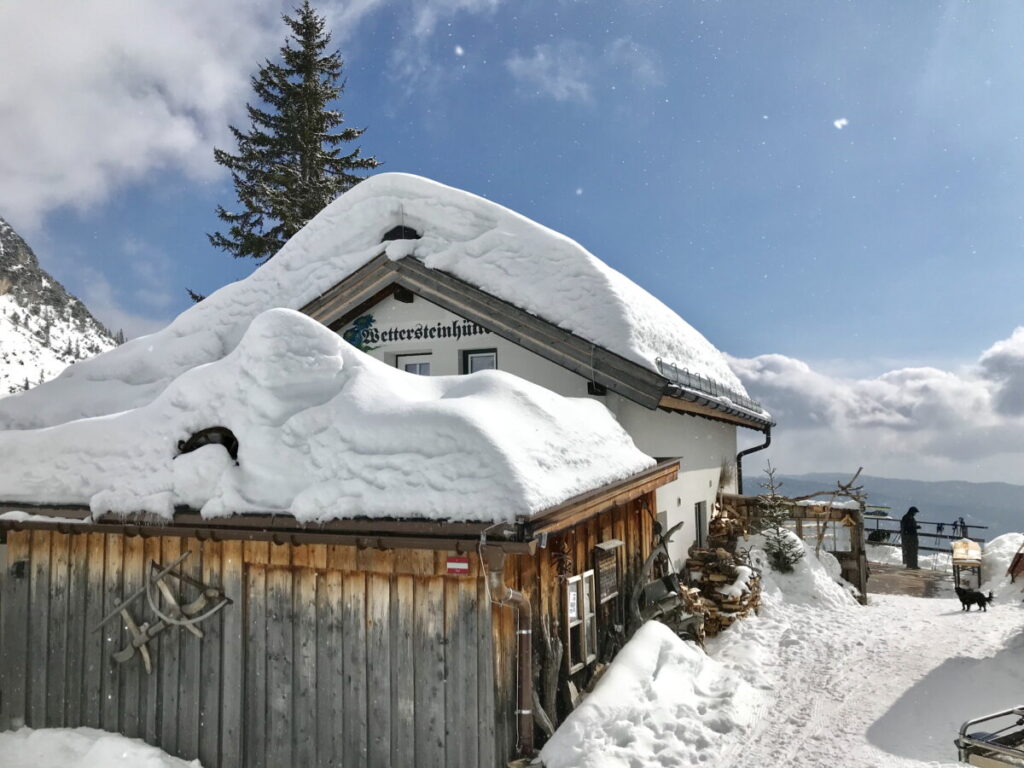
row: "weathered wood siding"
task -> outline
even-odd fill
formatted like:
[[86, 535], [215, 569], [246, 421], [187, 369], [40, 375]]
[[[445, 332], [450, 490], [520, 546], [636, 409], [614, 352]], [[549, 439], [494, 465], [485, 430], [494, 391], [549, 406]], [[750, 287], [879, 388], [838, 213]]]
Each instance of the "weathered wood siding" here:
[[[563, 577], [581, 573], [594, 568], [593, 553], [597, 544], [614, 539], [622, 540], [625, 544], [616, 550], [624, 590], [628, 590], [652, 546], [655, 501], [653, 491], [638, 500], [611, 509], [549, 537], [546, 549], [538, 549], [535, 556], [519, 555], [506, 558], [505, 581], [509, 586], [524, 591], [530, 600], [533, 618], [532, 636], [536, 644], [541, 638], [541, 616], [548, 616], [564, 634], [563, 607], [565, 582]], [[516, 613], [511, 607], [502, 608], [494, 606], [492, 628], [495, 672], [493, 692], [495, 711], [495, 739], [499, 750], [514, 757], [519, 736], [516, 731]], [[572, 678], [580, 686], [589, 672], [589, 667]], [[604, 608], [599, 614], [599, 621], [609, 618]], [[627, 595], [622, 593], [617, 600], [626, 601]], [[563, 680], [568, 678], [567, 670], [562, 671]]]
[[[492, 612], [507, 624], [507, 612], [490, 607], [476, 557], [471, 557], [467, 576], [446, 575], [446, 552], [416, 551], [383, 552], [328, 545], [299, 546], [132, 537], [113, 534], [68, 535], [47, 531], [8, 533], [8, 563], [0, 608], [0, 727], [95, 726], [139, 737], [185, 759], [199, 758], [206, 768], [238, 768], [242, 766], [498, 766], [512, 753], [494, 749], [495, 693], [491, 663], [494, 641], [512, 649], [515, 636], [498, 635], [504, 624], [491, 625]], [[109, 655], [127, 644], [127, 632], [118, 618], [94, 632], [97, 622], [142, 582], [151, 559], [167, 564], [188, 549], [185, 573], [223, 588], [234, 603], [201, 625], [203, 639], [177, 627], [163, 632], [150, 646], [155, 669], [147, 676], [138, 657], [120, 666]], [[142, 599], [130, 608], [136, 622], [153, 619]], [[196, 596], [190, 587], [184, 587], [184, 603]]]

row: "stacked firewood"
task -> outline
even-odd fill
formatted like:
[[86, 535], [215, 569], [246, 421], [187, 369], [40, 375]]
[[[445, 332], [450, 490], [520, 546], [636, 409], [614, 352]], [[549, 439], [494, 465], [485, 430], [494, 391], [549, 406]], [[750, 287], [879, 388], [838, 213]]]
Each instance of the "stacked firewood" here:
[[[761, 590], [760, 577], [754, 569], [738, 561], [736, 555], [724, 547], [706, 548], [693, 547], [690, 551], [685, 567], [687, 580], [692, 587], [685, 590], [684, 599], [694, 612], [701, 611], [705, 615], [704, 630], [707, 635], [713, 636], [737, 620], [757, 611], [760, 605]], [[735, 551], [735, 541], [731, 547]]]

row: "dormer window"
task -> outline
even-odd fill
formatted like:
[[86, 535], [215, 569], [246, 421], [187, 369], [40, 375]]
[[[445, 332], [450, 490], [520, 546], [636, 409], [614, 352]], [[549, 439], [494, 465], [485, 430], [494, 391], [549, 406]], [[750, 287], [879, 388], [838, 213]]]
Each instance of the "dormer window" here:
[[400, 225], [394, 227], [383, 235], [382, 242], [397, 240], [418, 239], [422, 236], [412, 228], [404, 225]]

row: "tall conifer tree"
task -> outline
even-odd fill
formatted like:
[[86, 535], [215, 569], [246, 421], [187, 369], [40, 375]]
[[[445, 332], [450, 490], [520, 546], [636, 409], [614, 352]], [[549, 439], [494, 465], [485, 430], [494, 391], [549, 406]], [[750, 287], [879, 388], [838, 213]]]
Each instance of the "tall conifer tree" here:
[[230, 126], [238, 147], [237, 155], [217, 148], [214, 152], [216, 162], [230, 170], [241, 211], [234, 213], [218, 205], [217, 216], [228, 225], [226, 231], [208, 235], [211, 243], [238, 258], [249, 257], [265, 261], [324, 207], [363, 178], [358, 173], [380, 165], [374, 157], [362, 157], [359, 147], [344, 155], [341, 148], [359, 138], [366, 129], [342, 128], [343, 114], [332, 106], [346, 87], [341, 75], [344, 63], [338, 51], [329, 52], [331, 34], [325, 30], [325, 20], [305, 0], [292, 16], [281, 17], [291, 32], [280, 51], [281, 63], [267, 61], [251, 81], [259, 105], [246, 104], [251, 125], [248, 133]]

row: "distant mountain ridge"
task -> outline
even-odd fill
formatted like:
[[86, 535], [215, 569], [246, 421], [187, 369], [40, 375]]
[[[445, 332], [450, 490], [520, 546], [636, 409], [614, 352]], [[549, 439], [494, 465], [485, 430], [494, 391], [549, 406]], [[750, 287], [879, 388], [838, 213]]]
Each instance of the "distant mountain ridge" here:
[[56, 376], [70, 364], [116, 346], [113, 336], [89, 311], [82, 302], [67, 292], [61, 284], [39, 266], [38, 259], [25, 241], [7, 222], [0, 218], [0, 397], [17, 393]]
[[[919, 520], [950, 523], [962, 515], [967, 523], [989, 526], [982, 537], [988, 539], [1009, 532], [1024, 532], [1024, 486], [999, 482], [978, 483], [962, 481], [921, 481], [862, 476], [859, 480], [868, 495], [867, 504], [892, 507], [889, 514], [897, 518], [902, 516], [911, 505], [919, 507]], [[780, 491], [785, 496], [796, 496], [834, 488], [837, 481], [849, 481], [850, 473], [812, 473], [792, 476], [777, 476], [784, 483]]]

